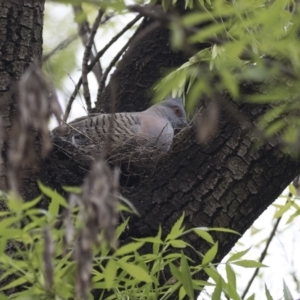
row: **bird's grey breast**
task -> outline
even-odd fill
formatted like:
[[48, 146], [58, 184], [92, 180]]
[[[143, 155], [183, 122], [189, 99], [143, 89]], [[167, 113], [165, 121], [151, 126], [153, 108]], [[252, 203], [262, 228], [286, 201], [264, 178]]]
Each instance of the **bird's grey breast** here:
[[141, 113], [141, 133], [146, 139], [146, 145], [156, 146], [158, 148], [165, 151], [169, 150], [170, 146], [171, 146], [174, 134], [174, 130], [169, 120], [158, 114], [154, 111], [149, 110]]

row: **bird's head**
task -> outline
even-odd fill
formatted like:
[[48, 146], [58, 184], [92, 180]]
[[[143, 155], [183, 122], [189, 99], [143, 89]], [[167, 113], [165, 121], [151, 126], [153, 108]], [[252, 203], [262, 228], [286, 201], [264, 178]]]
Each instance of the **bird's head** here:
[[172, 125], [173, 129], [179, 129], [185, 127], [187, 123], [186, 114], [185, 110], [184, 110], [182, 98], [180, 97], [172, 98], [171, 96], [169, 97], [163, 101], [155, 105], [159, 108], [163, 110], [163, 112]]

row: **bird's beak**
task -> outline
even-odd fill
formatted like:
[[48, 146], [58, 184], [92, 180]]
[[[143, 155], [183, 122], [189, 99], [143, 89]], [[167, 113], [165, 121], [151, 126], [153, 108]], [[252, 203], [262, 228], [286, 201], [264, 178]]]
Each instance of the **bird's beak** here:
[[181, 123], [177, 125], [175, 129], [181, 129], [187, 126], [188, 123], [186, 119], [181, 119]]

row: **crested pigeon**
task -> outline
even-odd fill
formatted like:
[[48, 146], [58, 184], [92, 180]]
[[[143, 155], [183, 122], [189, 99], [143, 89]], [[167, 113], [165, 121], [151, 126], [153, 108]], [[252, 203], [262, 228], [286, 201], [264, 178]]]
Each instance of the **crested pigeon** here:
[[186, 125], [186, 114], [182, 102], [182, 98], [178, 97], [174, 98], [170, 97], [165, 100], [152, 106], [146, 110], [141, 112], [127, 112], [111, 114], [91, 114], [87, 116], [79, 118], [67, 124], [56, 127], [52, 132], [54, 140], [60, 139], [70, 142], [77, 147], [84, 147], [95, 144], [103, 145], [107, 140], [109, 133], [114, 146], [129, 143], [132, 145], [136, 145], [148, 147], [155, 147], [160, 150], [167, 151], [170, 149], [174, 135], [174, 130], [182, 128]]

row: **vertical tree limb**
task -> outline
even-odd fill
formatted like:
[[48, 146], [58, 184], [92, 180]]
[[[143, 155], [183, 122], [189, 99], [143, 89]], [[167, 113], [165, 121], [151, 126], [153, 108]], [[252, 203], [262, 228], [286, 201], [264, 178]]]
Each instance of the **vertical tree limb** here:
[[91, 101], [89, 88], [88, 84], [88, 80], [87, 76], [89, 71], [88, 68], [88, 62], [91, 56], [92, 52], [92, 47], [94, 42], [94, 38], [100, 23], [102, 17], [104, 13], [103, 9], [100, 8], [97, 15], [96, 19], [92, 27], [90, 35], [86, 45], [85, 44], [85, 49], [82, 64], [82, 77], [83, 93], [86, 103], [88, 112], [90, 112], [91, 108]]

